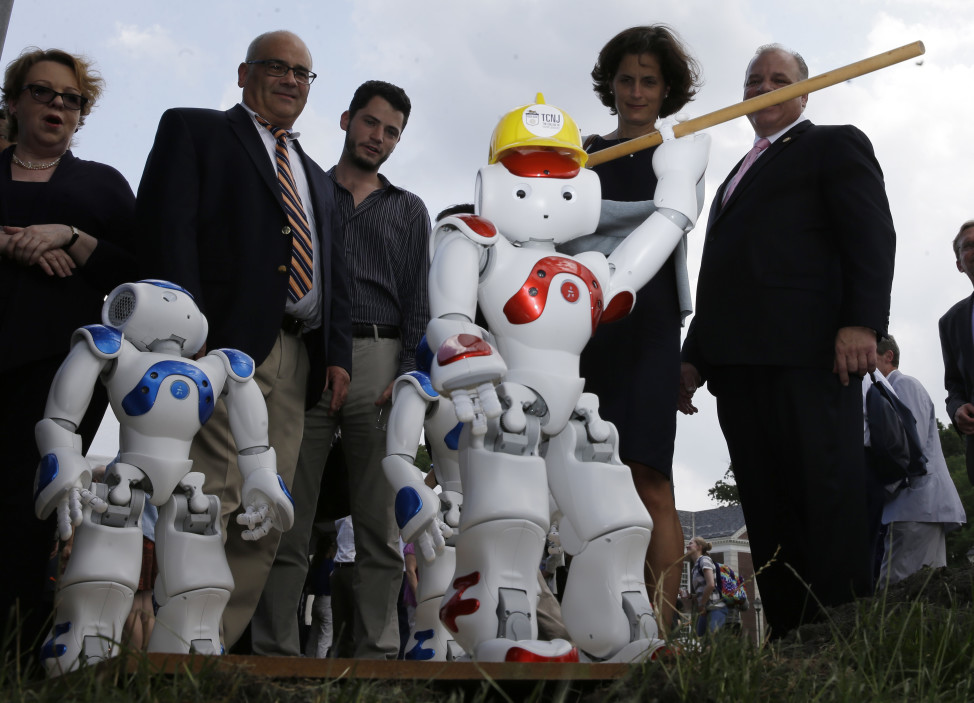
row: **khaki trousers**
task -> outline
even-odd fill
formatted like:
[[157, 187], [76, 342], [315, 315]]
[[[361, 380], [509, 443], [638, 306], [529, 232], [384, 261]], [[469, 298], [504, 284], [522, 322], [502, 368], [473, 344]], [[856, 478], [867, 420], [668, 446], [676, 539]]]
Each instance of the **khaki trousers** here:
[[[194, 470], [205, 474], [204, 492], [218, 497], [221, 502], [221, 513], [226, 555], [235, 586], [223, 616], [224, 645], [229, 649], [245, 630], [255, 610], [276, 552], [281, 533], [277, 528], [257, 542], [246, 542], [241, 537], [243, 528], [236, 523], [235, 516], [241, 507], [242, 478], [237, 466], [237, 448], [231, 433], [226, 405], [222, 398], [216, 405], [213, 415], [195, 438], [190, 453]], [[277, 455], [277, 468], [289, 489], [292, 485], [304, 426], [304, 405], [309, 365], [307, 350], [300, 337], [279, 331], [278, 339], [267, 358], [256, 368], [255, 379], [267, 404], [269, 440]]]

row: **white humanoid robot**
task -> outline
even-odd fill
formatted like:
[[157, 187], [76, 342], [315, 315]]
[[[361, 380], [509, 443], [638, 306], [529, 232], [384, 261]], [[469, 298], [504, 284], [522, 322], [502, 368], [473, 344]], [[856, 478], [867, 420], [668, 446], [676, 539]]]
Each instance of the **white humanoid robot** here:
[[[442, 598], [453, 576], [456, 561], [454, 542], [458, 532], [462, 499], [457, 448], [462, 426], [449, 399], [433, 389], [429, 376], [433, 355], [424, 337], [416, 351], [417, 370], [402, 375], [395, 382], [387, 432], [387, 456], [382, 460], [385, 475], [396, 492], [395, 513], [403, 540], [414, 543], [418, 549], [419, 583], [415, 623], [407, 642], [405, 658], [409, 660], [451, 661], [462, 655], [462, 651], [438, 617]], [[439, 496], [424, 483], [422, 472], [414, 465], [420, 436], [424, 431], [432, 459], [432, 469], [442, 490]]]
[[[223, 551], [218, 497], [202, 494], [203, 474], [193, 471], [189, 453], [192, 440], [222, 396], [228, 407], [231, 429], [239, 451], [238, 464], [244, 477], [243, 496], [246, 512], [237, 516], [238, 523], [249, 526], [244, 539], [260, 539], [274, 527], [289, 529], [293, 521], [293, 502], [276, 469], [276, 454], [268, 442], [266, 405], [254, 378], [254, 363], [247, 355], [232, 349], [213, 350], [200, 360], [191, 359], [205, 343], [208, 326], [188, 291], [165, 281], [150, 280], [120, 285], [109, 294], [102, 310], [103, 324], [80, 328], [73, 334], [71, 350], [52, 383], [45, 411], [34, 432], [42, 458], [36, 476], [35, 511], [43, 519], [56, 510], [62, 540], [74, 535], [72, 554], [58, 587], [53, 628], [41, 651], [49, 676], [76, 669], [83, 661], [94, 662], [114, 655], [138, 584], [142, 553], [141, 517], [146, 497], [160, 509], [156, 532], [156, 552], [159, 568], [154, 594], [159, 608], [148, 651], [221, 654], [220, 619], [234, 584]], [[75, 433], [98, 381], [106, 386], [113, 411], [120, 423], [119, 454], [107, 469], [104, 483], [91, 483], [91, 468], [81, 453], [81, 438]]]
[[[602, 198], [598, 176], [584, 169], [586, 158], [576, 124], [566, 113], [545, 104], [539, 93], [536, 104], [521, 107], [503, 116], [492, 137], [488, 164], [478, 172], [475, 215], [449, 216], [438, 222], [434, 232], [429, 291], [432, 319], [426, 333], [435, 357], [431, 375], [435, 390], [451, 398], [464, 427], [459, 445], [464, 504], [456, 550], [456, 570], [439, 617], [474, 660], [501, 661], [630, 661], [647, 656], [661, 643], [643, 578], [643, 562], [652, 529], [651, 519], [637, 496], [629, 470], [618, 458], [616, 429], [599, 417], [597, 397], [584, 392], [578, 357], [598, 324], [629, 313], [637, 290], [647, 283], [694, 224], [700, 209], [696, 191], [708, 161], [709, 137], [699, 134], [674, 140], [671, 131], [654, 156], [656, 211], [607, 257], [595, 251], [572, 256], [556, 253], [556, 245], [596, 230]], [[559, 511], [561, 545], [573, 558], [561, 606], [565, 625], [579, 650], [563, 640], [537, 642], [537, 571], [549, 526], [549, 488]], [[473, 323], [478, 302], [486, 318], [491, 335]], [[646, 389], [650, 392], [676, 392], [672, 389]]]

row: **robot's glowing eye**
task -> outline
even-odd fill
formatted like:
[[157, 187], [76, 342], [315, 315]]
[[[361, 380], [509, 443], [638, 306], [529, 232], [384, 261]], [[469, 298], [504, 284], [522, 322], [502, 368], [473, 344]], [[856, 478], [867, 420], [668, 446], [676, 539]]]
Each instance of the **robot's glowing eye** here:
[[567, 186], [562, 189], [562, 196], [564, 200], [569, 201], [573, 200], [575, 197], [575, 190], [572, 186]]
[[516, 186], [513, 192], [514, 197], [517, 199], [524, 199], [528, 198], [531, 194], [531, 187], [526, 184], [521, 184]]

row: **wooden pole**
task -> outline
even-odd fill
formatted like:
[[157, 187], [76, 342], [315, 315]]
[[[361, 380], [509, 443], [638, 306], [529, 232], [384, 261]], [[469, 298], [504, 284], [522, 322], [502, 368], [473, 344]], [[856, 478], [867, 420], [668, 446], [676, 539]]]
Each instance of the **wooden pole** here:
[[[921, 40], [856, 62], [720, 109], [675, 125], [673, 130], [676, 137], [681, 137], [789, 100], [869, 73], [921, 55], [926, 51]], [[660, 144], [663, 140], [659, 131], [650, 133], [593, 153], [589, 156], [586, 166], [591, 167]]]

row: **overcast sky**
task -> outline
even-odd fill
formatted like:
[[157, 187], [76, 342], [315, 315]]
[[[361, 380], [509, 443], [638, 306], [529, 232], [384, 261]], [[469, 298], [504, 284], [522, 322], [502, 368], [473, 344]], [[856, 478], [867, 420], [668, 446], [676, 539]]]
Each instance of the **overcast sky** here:
[[[974, 104], [974, 4], [967, 0], [823, 0], [801, 3], [730, 0], [539, 1], [531, 0], [318, 0], [277, 5], [246, 0], [148, 2], [144, 0], [15, 0], [2, 57], [4, 66], [26, 46], [54, 47], [85, 54], [96, 63], [107, 83], [106, 92], [75, 140], [75, 155], [115, 165], [136, 189], [162, 111], [173, 106], [228, 108], [240, 99], [235, 72], [253, 36], [272, 29], [292, 29], [308, 43], [318, 76], [297, 126], [305, 149], [326, 169], [336, 161], [344, 137], [337, 124], [357, 84], [374, 77], [401, 85], [412, 98], [413, 112], [402, 141], [383, 171], [392, 181], [422, 196], [432, 215], [451, 203], [472, 201], [475, 174], [486, 159], [489, 136], [499, 117], [516, 106], [533, 102], [537, 91], [575, 118], [584, 133], [612, 131], [615, 122], [592, 92], [589, 74], [600, 47], [619, 30], [638, 24], [667, 22], [681, 34], [703, 67], [704, 87], [686, 112], [695, 117], [740, 100], [744, 68], [757, 46], [777, 40], [802, 52], [813, 76], [920, 39], [926, 44], [926, 56], [811, 95], [806, 113], [815, 123], [855, 123], [871, 138], [884, 172], [898, 239], [891, 324], [902, 350], [901, 370], [920, 379], [934, 399], [939, 418], [947, 422], [937, 321], [951, 304], [971, 293], [970, 282], [955, 270], [950, 242], [960, 223], [974, 216], [971, 179], [964, 175], [974, 162], [971, 122]], [[679, 420], [675, 465], [677, 507], [691, 511], [712, 506], [705, 493], [723, 474], [729, 461], [710, 395], [698, 391], [700, 414]], [[714, 191], [754, 138], [747, 122], [741, 119], [711, 129], [713, 145], [707, 176], [707, 211]], [[695, 289], [706, 215], [690, 236], [691, 283]]]

